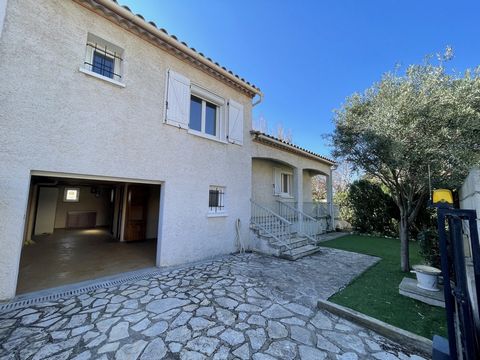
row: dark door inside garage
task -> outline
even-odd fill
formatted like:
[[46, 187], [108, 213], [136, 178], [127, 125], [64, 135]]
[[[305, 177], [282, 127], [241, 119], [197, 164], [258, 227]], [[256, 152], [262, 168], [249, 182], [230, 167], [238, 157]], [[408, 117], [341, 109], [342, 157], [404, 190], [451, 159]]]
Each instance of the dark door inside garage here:
[[125, 232], [124, 237], [125, 241], [140, 241], [145, 239], [146, 235], [147, 212], [148, 200], [148, 188], [141, 185], [129, 185], [127, 193], [126, 215], [125, 224]]

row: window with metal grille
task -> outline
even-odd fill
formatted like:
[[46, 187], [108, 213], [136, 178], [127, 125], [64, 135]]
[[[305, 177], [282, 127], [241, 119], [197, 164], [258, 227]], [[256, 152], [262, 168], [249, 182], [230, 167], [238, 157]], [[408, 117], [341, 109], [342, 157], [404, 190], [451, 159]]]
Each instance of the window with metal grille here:
[[225, 210], [225, 202], [224, 204], [225, 198], [224, 200], [225, 194], [225, 188], [223, 187], [214, 186], [210, 186], [209, 193], [209, 212], [211, 213], [215, 213], [224, 212]]
[[93, 55], [93, 59], [92, 70], [93, 71], [99, 74], [107, 77], [112, 78], [114, 77], [114, 58], [112, 58], [97, 51], [95, 51]]
[[84, 69], [88, 71], [119, 82], [122, 82], [122, 61], [123, 49], [104, 40], [92, 34], [88, 34], [84, 64]]

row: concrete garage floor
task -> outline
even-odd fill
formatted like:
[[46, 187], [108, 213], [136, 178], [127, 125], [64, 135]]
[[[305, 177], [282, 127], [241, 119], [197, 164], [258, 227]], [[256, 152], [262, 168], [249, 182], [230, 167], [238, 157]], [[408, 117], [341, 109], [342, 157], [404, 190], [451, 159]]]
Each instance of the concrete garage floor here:
[[[338, 317], [313, 305], [311, 299], [323, 298], [345, 286], [351, 279], [376, 262], [378, 258], [331, 249], [327, 249], [311, 257], [295, 262], [253, 254], [228, 256], [190, 266], [165, 270], [157, 275], [111, 287], [97, 289], [86, 293], [34, 305], [26, 308], [0, 313], [0, 359], [22, 359], [36, 360], [45, 359], [116, 359], [121, 360], [184, 359], [325, 360], [359, 360], [363, 359], [408, 360], [424, 359], [401, 344], [395, 343], [369, 330]], [[312, 284], [316, 285], [307, 291]]]
[[124, 272], [155, 266], [156, 250], [156, 240], [148, 240], [139, 242], [125, 243], [115, 241], [107, 231], [102, 229], [90, 229], [86, 230], [55, 230], [54, 234], [35, 237], [35, 244], [25, 246], [22, 251], [17, 292], [19, 294], [55, 287]]

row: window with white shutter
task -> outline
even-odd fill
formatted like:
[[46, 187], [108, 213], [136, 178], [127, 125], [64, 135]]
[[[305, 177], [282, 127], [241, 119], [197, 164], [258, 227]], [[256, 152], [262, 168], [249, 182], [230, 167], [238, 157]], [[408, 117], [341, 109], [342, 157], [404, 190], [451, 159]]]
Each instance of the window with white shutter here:
[[168, 124], [179, 127], [179, 128], [188, 129], [189, 120], [190, 98], [190, 80], [184, 76], [169, 69], [167, 76], [168, 78], [166, 108], [166, 117], [165, 122]]
[[243, 145], [244, 116], [243, 105], [230, 99], [228, 103], [228, 142], [236, 144]]
[[195, 84], [191, 84], [190, 106], [189, 119], [189, 133], [214, 140], [225, 141], [225, 118], [224, 114], [225, 104], [225, 100], [221, 97]]

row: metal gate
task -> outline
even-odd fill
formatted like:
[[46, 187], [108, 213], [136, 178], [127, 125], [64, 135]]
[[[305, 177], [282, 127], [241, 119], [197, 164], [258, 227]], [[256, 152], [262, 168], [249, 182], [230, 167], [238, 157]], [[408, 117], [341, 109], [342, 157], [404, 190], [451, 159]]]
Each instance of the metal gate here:
[[480, 246], [477, 228], [476, 210], [455, 209], [445, 204], [440, 204], [438, 208], [438, 225], [442, 272], [444, 279], [444, 290], [447, 319], [449, 356], [442, 355], [434, 345], [433, 359], [451, 359], [476, 360], [480, 359], [480, 324], [479, 311], [480, 289]]

